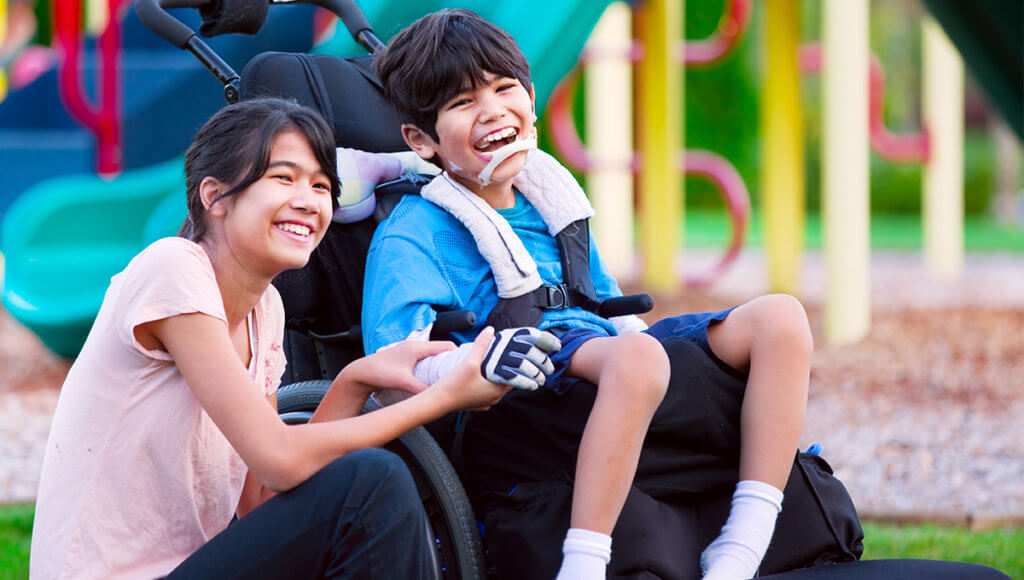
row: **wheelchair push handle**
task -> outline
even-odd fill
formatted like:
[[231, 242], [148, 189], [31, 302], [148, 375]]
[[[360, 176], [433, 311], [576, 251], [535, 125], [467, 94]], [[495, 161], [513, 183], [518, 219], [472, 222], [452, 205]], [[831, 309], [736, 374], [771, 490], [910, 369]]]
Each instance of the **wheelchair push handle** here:
[[193, 30], [166, 11], [171, 8], [202, 8], [213, 0], [136, 0], [135, 7], [136, 13], [140, 21], [150, 30], [171, 44], [181, 49], [187, 49], [189, 40], [196, 35]]
[[221, 28], [208, 34], [213, 35], [229, 32], [239, 32], [253, 34], [261, 27], [265, 18], [267, 6], [271, 4], [310, 4], [324, 8], [337, 15], [346, 26], [354, 39], [374, 54], [383, 49], [384, 45], [374, 33], [365, 16], [354, 0], [136, 0], [135, 9], [139, 19], [146, 27], [172, 45], [192, 53], [224, 86], [225, 100], [229, 103], [237, 102], [239, 97], [238, 86], [239, 75], [190, 28], [166, 11], [173, 8], [188, 8], [199, 9], [206, 16], [227, 10], [232, 11], [238, 16], [234, 21], [230, 20]]
[[336, 15], [346, 27], [352, 37], [369, 51], [374, 54], [383, 49], [384, 45], [375, 34], [365, 15], [354, 0], [270, 0], [271, 4], [298, 2], [319, 6], [328, 10]]
[[605, 299], [600, 305], [597, 314], [604, 318], [609, 318], [619, 316], [634, 314], [642, 314], [648, 312], [653, 309], [653, 297], [649, 294], [644, 293]]

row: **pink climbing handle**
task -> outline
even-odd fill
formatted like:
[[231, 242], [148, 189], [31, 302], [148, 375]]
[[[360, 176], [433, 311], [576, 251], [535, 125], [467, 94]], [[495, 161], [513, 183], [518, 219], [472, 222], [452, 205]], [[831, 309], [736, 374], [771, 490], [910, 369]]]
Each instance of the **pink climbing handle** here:
[[[742, 248], [750, 211], [749, 193], [741, 176], [727, 160], [711, 152], [699, 150], [687, 150], [682, 156], [679, 169], [687, 175], [704, 177], [718, 188], [729, 213], [732, 232], [726, 251], [708, 273], [687, 276], [685, 284], [695, 286], [707, 285], [723, 274], [737, 258]], [[579, 67], [575, 67], [554, 90], [549, 100], [547, 115], [549, 132], [559, 156], [570, 166], [583, 171], [591, 170], [596, 165], [593, 157], [582, 142], [571, 109], [574, 91], [579, 78]], [[639, 167], [639, 160], [635, 155], [630, 164], [630, 170], [636, 172]]]
[[752, 9], [752, 0], [727, 0], [716, 32], [704, 40], [687, 40], [680, 44], [678, 58], [682, 62], [687, 66], [705, 66], [718, 62], [731, 52], [738, 44], [749, 26]]
[[719, 190], [726, 205], [731, 224], [731, 236], [725, 252], [708, 273], [686, 276], [687, 286], [702, 286], [709, 285], [728, 270], [738, 257], [742, 249], [750, 213], [749, 193], [741, 176], [732, 164], [722, 157], [712, 152], [703, 150], [687, 150], [679, 159], [680, 168], [686, 175], [703, 177], [712, 183]]
[[[869, 60], [869, 137], [872, 149], [882, 157], [890, 161], [923, 163], [929, 160], [930, 152], [930, 142], [926, 127], [919, 133], [896, 134], [890, 131], [883, 121], [883, 108], [885, 93], [885, 84], [883, 70], [876, 56], [872, 54]], [[821, 44], [807, 44], [799, 48], [799, 61], [801, 70], [806, 73], [820, 73], [823, 66], [822, 49]]]

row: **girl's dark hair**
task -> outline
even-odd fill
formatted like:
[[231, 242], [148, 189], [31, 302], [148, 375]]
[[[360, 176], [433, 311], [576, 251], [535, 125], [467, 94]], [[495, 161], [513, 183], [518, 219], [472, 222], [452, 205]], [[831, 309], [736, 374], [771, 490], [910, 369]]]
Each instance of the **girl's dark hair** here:
[[186, 190], [188, 217], [177, 236], [200, 241], [207, 234], [206, 210], [200, 196], [200, 185], [205, 177], [212, 177], [230, 187], [217, 196], [213, 202], [239, 194], [262, 177], [267, 170], [273, 145], [278, 135], [287, 130], [296, 130], [306, 138], [319, 165], [330, 181], [333, 199], [337, 197], [339, 190], [336, 166], [335, 142], [332, 130], [319, 114], [292, 101], [274, 98], [260, 98], [229, 105], [216, 112], [199, 130], [185, 155]]
[[487, 73], [516, 79], [529, 91], [532, 85], [527, 61], [515, 41], [507, 32], [465, 9], [446, 9], [424, 16], [394, 36], [376, 61], [376, 69], [387, 97], [397, 111], [402, 122], [414, 125], [438, 141], [435, 126], [438, 112], [442, 106], [462, 91], [485, 83]]

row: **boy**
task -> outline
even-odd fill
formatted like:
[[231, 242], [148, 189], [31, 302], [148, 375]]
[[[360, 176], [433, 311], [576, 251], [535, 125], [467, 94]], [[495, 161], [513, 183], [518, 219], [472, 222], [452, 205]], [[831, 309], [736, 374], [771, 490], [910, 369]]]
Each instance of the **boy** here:
[[[511, 36], [466, 10], [446, 10], [425, 16], [394, 37], [376, 63], [385, 92], [398, 111], [405, 140], [415, 153], [441, 167], [444, 172], [423, 188], [422, 197], [406, 196], [376, 233], [368, 256], [363, 311], [364, 342], [368, 353], [407, 339], [426, 339], [435, 316], [431, 306], [471, 310], [500, 331], [492, 347], [505, 361], [518, 336], [548, 352], [558, 345], [531, 326], [558, 336], [562, 349], [551, 355], [552, 367], [523, 361], [505, 382], [565, 393], [583, 380], [598, 386], [577, 452], [570, 521], [558, 578], [603, 578], [611, 551], [611, 534], [636, 473], [646, 433], [669, 385], [669, 361], [660, 341], [679, 336], [693, 341], [713, 358], [749, 377], [740, 420], [739, 480], [726, 526], [700, 557], [705, 578], [748, 578], [754, 576], [771, 538], [803, 422], [812, 343], [805, 313], [797, 301], [787, 296], [767, 296], [727, 311], [669, 318], [648, 329], [635, 315], [604, 319], [593, 311], [601, 300], [621, 294], [589, 240], [585, 221], [593, 212], [572, 176], [551, 157], [535, 149], [533, 89], [526, 61]], [[428, 382], [435, 381], [467, 353], [468, 344], [422, 362], [416, 371]], [[484, 324], [455, 338], [469, 344]], [[533, 393], [518, 391], [495, 407], [515, 398], [524, 402]], [[495, 381], [493, 364], [482, 371]]]

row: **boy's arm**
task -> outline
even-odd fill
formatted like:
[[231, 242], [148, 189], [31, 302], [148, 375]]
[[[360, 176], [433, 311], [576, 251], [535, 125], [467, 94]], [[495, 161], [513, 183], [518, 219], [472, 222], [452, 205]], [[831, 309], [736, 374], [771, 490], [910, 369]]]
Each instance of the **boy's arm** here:
[[[429, 330], [436, 317], [434, 306], [458, 309], [456, 296], [437, 265], [432, 251], [423, 244], [430, 241], [385, 235], [379, 238], [375, 236], [368, 253], [364, 282], [363, 302], [361, 319], [365, 353], [370, 354], [386, 346], [406, 340], [414, 333], [425, 333], [422, 340], [428, 340]], [[389, 227], [387, 221], [380, 228]]]

